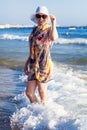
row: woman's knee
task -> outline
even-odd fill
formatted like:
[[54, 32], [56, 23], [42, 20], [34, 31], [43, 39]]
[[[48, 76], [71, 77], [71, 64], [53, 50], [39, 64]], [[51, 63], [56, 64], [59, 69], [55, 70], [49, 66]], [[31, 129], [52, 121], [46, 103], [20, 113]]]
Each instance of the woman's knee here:
[[45, 88], [41, 87], [38, 87], [39, 94], [42, 96], [46, 94], [46, 92]]
[[36, 82], [34, 81], [29, 81], [27, 85], [26, 91], [26, 95], [29, 97], [33, 97], [35, 92], [36, 86]]
[[44, 93], [44, 90], [42, 88], [38, 87], [38, 90], [40, 94]]
[[47, 84], [46, 83], [42, 83], [38, 82], [37, 85], [38, 83], [38, 89], [41, 93], [45, 91], [46, 91], [47, 87]]
[[31, 98], [32, 98], [34, 94], [26, 89], [26, 95]]

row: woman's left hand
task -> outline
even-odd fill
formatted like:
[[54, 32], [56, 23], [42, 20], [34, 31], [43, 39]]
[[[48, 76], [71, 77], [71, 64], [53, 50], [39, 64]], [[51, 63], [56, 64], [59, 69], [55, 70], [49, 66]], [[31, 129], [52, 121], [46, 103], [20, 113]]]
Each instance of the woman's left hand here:
[[52, 23], [56, 21], [56, 17], [54, 15], [50, 15], [50, 19]]

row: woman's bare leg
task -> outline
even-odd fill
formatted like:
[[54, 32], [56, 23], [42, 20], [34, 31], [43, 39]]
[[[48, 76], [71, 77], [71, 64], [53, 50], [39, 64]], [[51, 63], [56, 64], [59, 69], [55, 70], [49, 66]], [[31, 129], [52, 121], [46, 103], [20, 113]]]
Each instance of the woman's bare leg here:
[[47, 100], [47, 84], [46, 83], [42, 83], [38, 81], [37, 80], [37, 84], [39, 93], [41, 100], [42, 103], [45, 103]]
[[37, 99], [35, 94], [36, 86], [37, 88], [36, 80], [31, 80], [33, 81], [28, 81], [27, 87], [26, 90], [26, 94], [28, 98], [29, 98], [31, 103], [37, 102]]

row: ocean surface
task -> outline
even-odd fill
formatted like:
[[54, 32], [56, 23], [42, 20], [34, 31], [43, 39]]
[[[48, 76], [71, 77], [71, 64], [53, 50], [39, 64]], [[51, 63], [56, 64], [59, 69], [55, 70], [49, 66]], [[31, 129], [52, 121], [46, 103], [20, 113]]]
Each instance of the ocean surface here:
[[[48, 84], [48, 101], [45, 105], [37, 104], [31, 104], [25, 94], [26, 85], [27, 81], [27, 76], [23, 73], [24, 64], [28, 56], [29, 51], [28, 40], [28, 36], [33, 28], [26, 27], [26, 28], [7, 28], [0, 29], [0, 130], [87, 130], [87, 27], [61, 27], [57, 28], [59, 36], [59, 40], [54, 43], [52, 48], [51, 53], [53, 64], [53, 76], [52, 80]], [[36, 94], [39, 100], [38, 90], [36, 91]]]

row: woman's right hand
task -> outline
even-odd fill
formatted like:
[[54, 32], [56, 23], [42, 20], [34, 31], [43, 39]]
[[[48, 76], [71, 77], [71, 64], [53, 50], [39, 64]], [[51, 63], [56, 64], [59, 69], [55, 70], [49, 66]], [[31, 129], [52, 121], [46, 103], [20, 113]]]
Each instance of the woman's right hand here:
[[29, 73], [28, 65], [29, 65], [30, 58], [29, 56], [25, 64], [24, 71], [24, 72], [27, 76]]
[[27, 76], [29, 73], [28, 66], [25, 66], [24, 68], [24, 72]]

